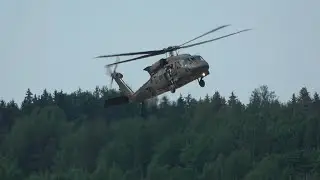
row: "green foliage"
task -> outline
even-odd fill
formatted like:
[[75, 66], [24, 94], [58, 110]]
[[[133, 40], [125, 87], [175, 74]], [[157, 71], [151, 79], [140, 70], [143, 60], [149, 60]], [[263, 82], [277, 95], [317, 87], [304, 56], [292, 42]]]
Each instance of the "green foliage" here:
[[276, 94], [265, 85], [253, 90], [248, 104], [241, 103], [233, 91], [227, 99], [216, 91], [212, 96], [208, 95], [202, 99], [196, 100], [189, 94], [185, 97], [181, 96], [173, 103], [165, 96], [155, 105], [150, 105], [145, 108], [146, 117], [140, 117], [140, 104], [131, 104], [103, 109], [103, 103], [105, 98], [116, 96], [120, 93], [106, 88], [96, 87], [93, 92], [78, 90], [70, 94], [57, 91], [51, 93], [46, 90], [40, 95], [33, 94], [30, 89], [26, 90], [26, 95], [20, 107], [13, 100], [9, 102], [0, 101], [0, 179], [9, 180], [18, 180], [22, 179], [31, 180], [83, 180], [161, 180], [165, 179], [172, 180], [267, 180], [320, 179], [320, 102], [318, 92], [311, 95], [305, 87], [295, 94], [287, 96], [292, 99], [285, 103], [278, 101]]

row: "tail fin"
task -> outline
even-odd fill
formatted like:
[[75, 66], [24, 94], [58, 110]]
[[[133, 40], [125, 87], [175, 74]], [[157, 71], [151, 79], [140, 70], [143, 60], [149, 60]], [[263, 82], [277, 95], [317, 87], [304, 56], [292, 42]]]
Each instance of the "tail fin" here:
[[123, 75], [120, 73], [116, 72], [112, 74], [113, 79], [115, 80], [118, 85], [120, 90], [123, 94], [123, 95], [128, 97], [128, 98], [132, 96], [134, 92], [132, 90], [123, 80], [122, 77], [123, 79]]

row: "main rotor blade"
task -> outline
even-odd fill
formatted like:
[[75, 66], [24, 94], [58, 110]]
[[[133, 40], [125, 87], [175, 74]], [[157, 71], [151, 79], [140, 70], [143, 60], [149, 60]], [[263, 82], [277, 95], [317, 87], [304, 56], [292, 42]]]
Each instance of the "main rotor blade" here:
[[130, 59], [122, 61], [109, 64], [106, 66], [110, 66], [114, 65], [128, 62], [141, 59], [150, 57], [155, 56], [156, 56], [164, 53], [161, 52], [159, 53], [149, 54], [145, 55]]
[[[162, 52], [160, 53], [165, 53], [163, 49], [162, 50], [158, 50], [144, 51], [137, 52], [123, 53], [119, 54], [103, 55], [95, 57], [96, 58], [103, 58], [119, 56], [126, 56], [135, 55], [152, 54], [158, 53]], [[220, 26], [199, 36], [180, 45], [178, 46], [182, 46], [193, 41], [202, 37], [209, 34], [226, 27], [231, 26], [229, 25], [222, 25], [224, 26]]]
[[226, 35], [216, 38], [210, 40], [204, 41], [197, 43], [192, 44], [184, 46], [181, 46], [179, 49], [187, 48], [195, 46], [202, 44], [208, 43], [214, 41], [225, 38], [229, 36], [236, 35], [234, 34], [239, 34], [239, 33], [251, 30], [253, 29], [246, 29], [244, 30], [243, 30], [233, 33]]
[[207, 35], [223, 28], [230, 26], [230, 24], [226, 25], [220, 26], [205, 33], [199, 36], [184, 43], [178, 46], [182, 46], [195, 40]]
[[146, 51], [136, 52], [124, 53], [118, 54], [104, 55], [98, 56], [94, 58], [105, 58], [109, 57], [122, 56], [138, 55], [147, 54], [151, 54], [156, 53], [160, 51], [163, 51], [161, 50], [154, 50], [150, 51]]

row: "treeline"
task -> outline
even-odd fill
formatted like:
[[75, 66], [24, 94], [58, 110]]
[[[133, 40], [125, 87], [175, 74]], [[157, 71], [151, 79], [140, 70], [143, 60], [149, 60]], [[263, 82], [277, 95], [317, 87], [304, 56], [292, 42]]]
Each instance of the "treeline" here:
[[131, 104], [103, 109], [104, 99], [119, 95], [119, 92], [98, 87], [92, 92], [80, 90], [70, 94], [59, 91], [49, 92], [45, 90], [41, 95], [34, 95], [29, 88], [20, 107], [13, 101], [8, 102], [0, 101], [0, 180], [150, 180], [290, 180], [307, 179], [311, 180], [320, 179], [320, 102], [318, 93], [310, 94], [306, 88], [302, 88], [297, 94], [293, 94], [289, 102], [279, 102], [274, 91], [269, 91], [267, 86], [261, 86], [253, 91], [248, 104], [241, 103], [233, 92], [229, 97], [223, 97], [217, 92], [198, 100], [189, 95], [173, 102], [168, 100], [165, 96], [156, 103], [146, 107], [145, 116], [141, 117], [139, 104]]

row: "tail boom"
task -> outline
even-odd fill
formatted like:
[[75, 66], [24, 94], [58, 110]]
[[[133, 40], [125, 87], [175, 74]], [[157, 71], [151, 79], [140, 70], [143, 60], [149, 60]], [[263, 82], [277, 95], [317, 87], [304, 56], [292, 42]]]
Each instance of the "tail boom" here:
[[128, 96], [126, 97], [131, 97], [133, 94], [134, 93], [131, 89], [122, 79], [117, 79], [119, 80], [115, 80], [119, 87], [119, 89], [123, 95]]
[[132, 97], [134, 93], [130, 87], [123, 81], [123, 75], [120, 73], [116, 72], [111, 75], [115, 82], [118, 84], [119, 88], [119, 89], [122, 94], [121, 96], [112, 98], [105, 100], [104, 106], [106, 107], [113, 106], [117, 105], [126, 104], [130, 102]]

